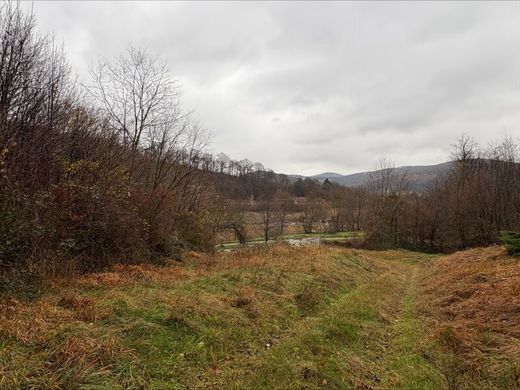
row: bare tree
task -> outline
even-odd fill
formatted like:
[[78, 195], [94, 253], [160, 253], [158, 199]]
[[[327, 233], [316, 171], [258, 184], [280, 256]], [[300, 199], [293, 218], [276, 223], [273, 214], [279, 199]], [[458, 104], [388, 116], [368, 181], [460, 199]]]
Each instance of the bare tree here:
[[246, 228], [247, 222], [247, 216], [244, 208], [242, 203], [236, 202], [231, 202], [227, 201], [225, 208], [226, 212], [226, 216], [222, 222], [221, 229], [233, 231], [237, 240], [243, 245], [247, 243], [247, 233]]
[[171, 121], [179, 120], [180, 110], [180, 104], [175, 80], [171, 77], [167, 65], [143, 50], [130, 47], [125, 54], [120, 56], [113, 64], [100, 59], [96, 66], [91, 67], [90, 71], [93, 84], [87, 87], [91, 95], [102, 105], [114, 128], [118, 130], [125, 145], [134, 150], [150, 142], [150, 135], [158, 128], [169, 126]]
[[384, 243], [396, 245], [401, 241], [400, 220], [403, 214], [404, 201], [409, 189], [408, 175], [407, 172], [402, 173], [398, 172], [390, 161], [382, 158], [378, 163], [375, 170], [370, 173], [366, 185], [369, 191], [373, 194], [372, 207], [371, 224], [372, 236], [376, 238], [379, 243]]
[[303, 212], [300, 219], [305, 233], [309, 234], [314, 232], [318, 223], [326, 216], [324, 201], [318, 198], [314, 197], [307, 197]]
[[279, 228], [278, 235], [283, 236], [287, 222], [287, 216], [294, 204], [294, 200], [286, 190], [281, 189], [276, 192], [274, 196], [275, 211], [277, 216], [277, 219], [279, 224]]
[[275, 209], [273, 199], [267, 199], [259, 203], [259, 212], [261, 216], [262, 220], [262, 224], [263, 236], [265, 242], [269, 241], [276, 222], [275, 219]]
[[112, 63], [100, 60], [96, 66], [91, 67], [92, 84], [86, 87], [89, 93], [99, 105], [122, 143], [130, 151], [127, 166], [129, 180], [146, 194], [143, 199], [143, 213], [150, 225], [152, 240], [154, 235], [172, 235], [177, 228], [177, 221], [184, 223], [183, 215], [191, 212], [200, 205], [205, 184], [199, 179], [201, 171], [200, 167], [206, 155], [205, 149], [209, 140], [208, 133], [193, 120], [190, 114], [183, 112], [176, 80], [172, 76], [166, 64], [143, 50], [131, 47]]

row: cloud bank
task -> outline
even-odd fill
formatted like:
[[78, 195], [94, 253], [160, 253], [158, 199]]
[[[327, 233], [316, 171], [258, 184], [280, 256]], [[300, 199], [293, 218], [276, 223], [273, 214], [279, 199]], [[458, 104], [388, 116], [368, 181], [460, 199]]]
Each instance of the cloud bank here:
[[165, 59], [182, 87], [185, 108], [195, 110], [195, 116], [213, 135], [213, 150], [228, 153], [233, 159], [250, 158], [280, 172], [311, 175], [325, 171], [349, 173], [372, 168], [378, 157], [388, 157], [398, 165], [416, 165], [442, 162], [448, 159], [450, 146], [462, 132], [485, 144], [506, 135], [520, 136], [520, 3], [360, 3], [288, 2], [284, 3], [74, 2], [36, 2], [34, 6], [39, 28], [43, 33], [53, 33], [58, 41], [63, 41], [72, 66], [83, 80], [88, 76], [88, 65], [100, 57], [111, 59], [130, 44], [144, 47]]

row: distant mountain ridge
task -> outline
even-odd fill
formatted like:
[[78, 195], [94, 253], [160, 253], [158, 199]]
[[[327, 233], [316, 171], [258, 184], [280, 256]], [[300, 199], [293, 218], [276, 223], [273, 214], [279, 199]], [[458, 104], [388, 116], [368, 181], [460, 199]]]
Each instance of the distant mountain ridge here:
[[[411, 190], [420, 192], [425, 190], [429, 184], [433, 182], [436, 178], [445, 174], [456, 164], [452, 161], [434, 165], [414, 166], [404, 166], [393, 168], [395, 170], [399, 173], [403, 173], [407, 172], [410, 182]], [[365, 184], [369, 177], [370, 173], [375, 171], [366, 171], [352, 174], [344, 175], [332, 172], [327, 172], [311, 176], [309, 178], [319, 181], [321, 183], [327, 179], [332, 182], [348, 187], [356, 187]], [[291, 175], [292, 179], [304, 178], [303, 176], [295, 175]]]

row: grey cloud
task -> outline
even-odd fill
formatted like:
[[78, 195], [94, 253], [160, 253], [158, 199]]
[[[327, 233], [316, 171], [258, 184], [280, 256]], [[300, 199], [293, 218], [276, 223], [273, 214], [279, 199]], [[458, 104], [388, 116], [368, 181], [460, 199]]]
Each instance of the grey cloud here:
[[437, 3], [281, 2], [277, 3], [149, 2], [36, 2], [34, 6], [41, 31], [54, 33], [58, 39], [63, 39], [73, 67], [85, 78], [88, 65], [100, 56], [109, 58], [124, 50], [128, 44], [144, 46], [168, 61], [183, 90], [184, 105], [195, 112], [201, 123], [214, 134], [214, 151], [222, 151], [236, 158], [248, 157], [281, 172], [309, 174], [334, 170], [344, 173], [370, 168], [383, 155], [392, 158], [399, 165], [436, 163], [448, 158], [450, 145], [462, 131], [485, 143], [503, 134], [520, 136], [520, 49], [520, 9], [516, 3]]

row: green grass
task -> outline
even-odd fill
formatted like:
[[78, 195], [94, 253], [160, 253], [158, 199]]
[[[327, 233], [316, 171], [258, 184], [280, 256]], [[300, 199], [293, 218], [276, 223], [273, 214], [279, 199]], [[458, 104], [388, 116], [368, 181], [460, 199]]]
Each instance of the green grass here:
[[520, 257], [520, 232], [505, 231], [500, 233], [500, 239], [503, 244], [506, 248], [508, 252], [511, 256], [515, 256]]
[[386, 375], [382, 384], [382, 388], [407, 389], [435, 389], [444, 387], [445, 383], [441, 372], [432, 365], [426, 358], [428, 349], [433, 345], [424, 345], [428, 337], [428, 326], [417, 312], [417, 293], [416, 268], [407, 277], [407, 287], [399, 308], [399, 313], [395, 323], [384, 363], [391, 375]]
[[[282, 246], [251, 248], [238, 252], [218, 254], [216, 258], [201, 258], [180, 266], [133, 268], [108, 275], [99, 282], [78, 283], [73, 287], [80, 300], [68, 308], [58, 305], [65, 290], [57, 290], [34, 304], [20, 305], [0, 322], [0, 388], [73, 388], [96, 389], [106, 388], [193, 389], [356, 389], [448, 389], [448, 381], [443, 369], [427, 356], [435, 352], [437, 360], [450, 361], [450, 356], [428, 342], [431, 322], [420, 313], [418, 303], [417, 273], [422, 265], [435, 257], [408, 251], [370, 252], [327, 247], [293, 248]], [[84, 310], [85, 302], [91, 302], [97, 311], [106, 311], [107, 315], [80, 321], [77, 312]], [[32, 331], [27, 335], [21, 331], [29, 326]]]
[[[118, 311], [117, 321], [112, 326], [120, 327], [138, 320], [122, 338], [122, 342], [128, 347], [139, 351], [140, 360], [151, 387], [160, 388], [167, 383], [177, 383], [183, 386], [202, 388], [215, 384], [243, 388], [249, 367], [256, 366], [269, 356], [269, 344], [275, 345], [283, 341], [306, 316], [309, 302], [312, 311], [320, 312], [320, 308], [331, 302], [340, 291], [347, 291], [350, 283], [341, 284], [349, 281], [345, 259], [330, 259], [329, 267], [334, 268], [338, 275], [324, 279], [306, 272], [287, 272], [277, 268], [259, 269], [240, 269], [188, 281], [162, 294], [162, 300], [172, 301], [172, 306], [152, 304], [154, 290], [129, 290], [125, 292], [127, 299], [140, 302], [137, 309], [124, 308]], [[241, 290], [254, 286], [251, 297], [243, 297]], [[121, 309], [121, 301], [115, 301], [113, 305]]]
[[386, 331], [389, 325], [381, 311], [386, 304], [396, 298], [390, 293], [383, 302], [375, 299], [374, 288], [388, 287], [394, 293], [400, 289], [391, 275], [381, 275], [373, 280], [340, 295], [324, 309], [313, 316], [297, 324], [293, 334], [282, 344], [278, 345], [270, 351], [268, 358], [263, 361], [255, 375], [239, 387], [263, 389], [281, 388], [291, 389], [328, 387], [337, 388], [353, 388], [357, 386], [377, 384], [380, 369], [376, 363], [378, 353], [382, 352], [379, 343], [386, 338]]

